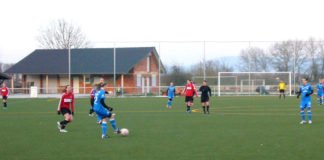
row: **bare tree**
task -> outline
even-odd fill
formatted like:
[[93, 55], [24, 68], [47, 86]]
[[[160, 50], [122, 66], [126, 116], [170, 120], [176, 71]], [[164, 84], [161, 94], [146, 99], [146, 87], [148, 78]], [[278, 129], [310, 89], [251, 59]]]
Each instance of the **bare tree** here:
[[292, 64], [291, 66], [294, 56], [294, 45], [293, 41], [287, 40], [289, 41], [278, 42], [273, 45], [270, 49], [270, 51], [272, 58], [272, 64], [275, 70], [276, 69], [278, 71], [284, 71], [286, 72], [291, 70], [292, 66]]
[[233, 72], [234, 70], [234, 69], [226, 60], [222, 59], [218, 59], [213, 62], [216, 64], [216, 72], [218, 75], [218, 72]]
[[169, 82], [173, 81], [175, 85], [184, 85], [186, 84], [186, 80], [191, 79], [192, 75], [187, 71], [186, 71], [184, 67], [180, 65], [173, 65], [169, 67], [168, 66], [167, 75], [166, 73], [163, 77], [163, 82], [164, 80], [166, 86], [167, 84], [168, 86]]
[[60, 19], [60, 20], [53, 21], [48, 27], [41, 30], [40, 34], [37, 38], [38, 41], [40, 45], [40, 47], [47, 49], [60, 49], [77, 48], [85, 48], [90, 46], [90, 42], [86, 39], [86, 37], [82, 31], [81, 28], [71, 23], [69, 23], [65, 20], [64, 19]]
[[2, 70], [4, 72], [10, 68], [15, 64], [13, 63], [3, 63], [1, 66], [0, 70]]
[[[214, 76], [218, 75], [218, 72], [229, 72], [234, 70], [232, 66], [229, 66], [231, 65], [225, 62], [227, 61], [220, 59], [216, 59], [212, 60], [207, 60], [205, 64], [206, 70], [205, 69], [206, 75], [207, 76]], [[195, 75], [196, 76], [203, 76], [203, 70], [204, 66], [203, 62], [200, 62], [191, 66], [191, 71], [190, 69], [191, 74]]]
[[307, 42], [305, 46], [306, 53], [310, 59], [310, 64], [309, 68], [310, 72], [308, 72], [309, 74], [308, 73], [310, 80], [312, 80], [313, 81], [318, 79], [319, 73], [319, 67], [317, 62], [318, 54], [317, 49], [318, 51], [318, 46], [314, 38], [310, 38]]
[[324, 78], [323, 75], [324, 77], [324, 42], [320, 41], [318, 44], [318, 46], [319, 52], [318, 50], [319, 55], [318, 53], [319, 58], [320, 62], [319, 60], [320, 66], [320, 74], [321, 78]]
[[305, 43], [302, 41], [295, 40], [293, 44], [294, 48], [293, 61], [292, 67], [293, 65], [292, 72], [295, 73], [297, 76], [297, 80], [299, 80], [301, 79], [300, 74], [301, 76], [302, 69], [306, 68], [304, 66], [304, 65], [307, 60], [307, 55], [305, 51]]
[[270, 60], [269, 55], [265, 53], [263, 49], [256, 47], [251, 47], [253, 48], [248, 48], [241, 51], [240, 56], [240, 62], [241, 60], [240, 67], [239, 65], [241, 71], [257, 71], [255, 72], [262, 71], [269, 71], [270, 67]]

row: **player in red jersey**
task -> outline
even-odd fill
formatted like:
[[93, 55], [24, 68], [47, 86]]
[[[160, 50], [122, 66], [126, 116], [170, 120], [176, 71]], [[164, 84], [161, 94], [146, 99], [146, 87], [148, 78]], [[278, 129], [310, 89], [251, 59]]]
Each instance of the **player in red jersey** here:
[[7, 107], [7, 102], [8, 96], [10, 92], [8, 88], [7, 88], [5, 83], [3, 83], [1, 90], [2, 99], [3, 101], [3, 106], [5, 110]]
[[189, 113], [191, 113], [191, 108], [193, 105], [193, 97], [196, 93], [196, 96], [198, 96], [194, 85], [193, 84], [190, 80], [187, 80], [187, 83], [183, 91], [183, 95], [184, 93], [186, 97], [185, 96], [185, 101], [187, 108], [186, 112], [187, 111]]
[[74, 97], [73, 90], [71, 86], [66, 86], [66, 88], [65, 88], [62, 96], [59, 103], [57, 111], [58, 115], [62, 114], [64, 116], [64, 120], [60, 122], [57, 122], [58, 128], [60, 132], [67, 132], [65, 129], [68, 123], [72, 122], [74, 113], [74, 106], [75, 102]]

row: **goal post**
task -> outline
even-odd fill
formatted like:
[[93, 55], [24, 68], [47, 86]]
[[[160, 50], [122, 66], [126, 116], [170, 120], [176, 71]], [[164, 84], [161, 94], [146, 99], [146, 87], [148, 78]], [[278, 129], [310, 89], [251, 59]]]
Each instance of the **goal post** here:
[[[292, 95], [292, 72], [219, 72], [217, 78], [218, 78], [217, 83], [217, 96], [228, 95], [279, 95], [278, 86], [279, 82], [282, 81], [286, 83], [286, 94], [290, 96]], [[235, 82], [228, 79], [228, 77], [235, 77]]]

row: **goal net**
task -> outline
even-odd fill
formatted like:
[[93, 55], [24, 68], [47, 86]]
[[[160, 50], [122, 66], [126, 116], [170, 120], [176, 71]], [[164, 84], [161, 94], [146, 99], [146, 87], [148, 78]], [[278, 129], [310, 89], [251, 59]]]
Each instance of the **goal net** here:
[[286, 94], [291, 96], [292, 91], [291, 78], [292, 75], [291, 72], [219, 72], [217, 78], [217, 92], [218, 96], [229, 95], [278, 95], [279, 93], [278, 86], [279, 82], [283, 81], [286, 85]]

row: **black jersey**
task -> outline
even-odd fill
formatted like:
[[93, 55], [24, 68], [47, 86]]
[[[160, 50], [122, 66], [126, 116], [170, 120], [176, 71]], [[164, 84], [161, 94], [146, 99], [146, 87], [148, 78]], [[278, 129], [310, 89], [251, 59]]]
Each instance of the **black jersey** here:
[[207, 97], [211, 96], [211, 90], [209, 86], [201, 86], [199, 89], [199, 90], [201, 93], [201, 97]]

